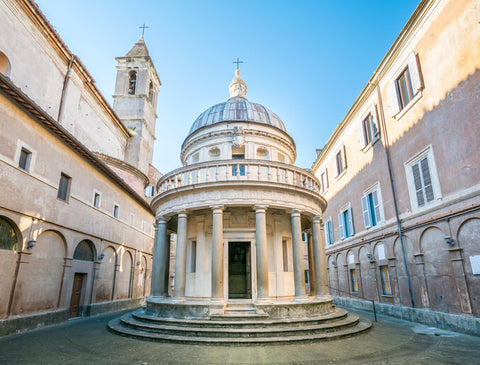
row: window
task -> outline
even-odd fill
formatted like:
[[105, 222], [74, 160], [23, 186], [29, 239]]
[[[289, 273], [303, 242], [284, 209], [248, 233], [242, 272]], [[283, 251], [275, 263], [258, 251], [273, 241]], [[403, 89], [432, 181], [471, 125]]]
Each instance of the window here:
[[352, 214], [352, 210], [351, 207], [350, 207], [338, 214], [340, 237], [342, 239], [344, 239], [354, 235], [354, 231]]
[[4, 218], [0, 217], [0, 249], [11, 250], [17, 250], [17, 237], [14, 229], [12, 225]]
[[430, 146], [427, 149], [408, 162], [407, 162], [406, 167], [407, 179], [412, 209], [422, 208], [440, 198], [441, 193], [435, 166], [433, 154]]
[[154, 185], [150, 185], [145, 188], [145, 196], [148, 197], [153, 197], [155, 194], [155, 187]]
[[113, 214], [115, 218], [118, 218], [119, 216], [119, 206], [116, 204], [114, 204]]
[[130, 71], [129, 74], [128, 95], [135, 95], [136, 87], [136, 81], [137, 73], [134, 71]]
[[29, 171], [30, 164], [32, 153], [28, 150], [26, 148], [22, 147], [20, 154], [19, 163], [19, 167], [24, 170], [27, 171]]
[[342, 147], [337, 153], [335, 157], [336, 167], [336, 176], [340, 175], [346, 170], [347, 166], [346, 159], [345, 146], [342, 146]]
[[328, 180], [328, 173], [326, 168], [320, 175], [321, 191], [321, 193], [325, 192], [328, 188], [329, 187]]
[[309, 270], [304, 270], [304, 272], [305, 284], [309, 285], [310, 283]]
[[290, 252], [291, 252], [290, 247], [290, 241], [287, 239], [283, 239], [282, 242], [283, 265], [283, 271], [286, 272], [292, 272], [293, 270], [291, 263]]
[[386, 295], [390, 295], [392, 294], [391, 290], [389, 274], [387, 265], [382, 265], [384, 266], [379, 266], [381, 277], [382, 286], [383, 294]]
[[154, 92], [153, 85], [152, 81], [150, 81], [149, 86], [149, 99], [152, 104], [153, 104]]
[[392, 116], [394, 116], [404, 109], [418, 95], [420, 90], [422, 90], [424, 86], [417, 54], [412, 52], [405, 63], [400, 72], [398, 72], [388, 86], [387, 89], [389, 104]]
[[189, 242], [189, 244], [187, 248], [187, 272], [191, 273], [195, 273], [196, 271], [196, 241], [194, 240]]
[[308, 242], [308, 234], [306, 232], [302, 232], [302, 241], [304, 242]]
[[99, 193], [95, 192], [94, 195], [93, 204], [95, 208], [99, 208], [100, 207], [101, 195]]
[[358, 285], [357, 274], [357, 270], [355, 269], [350, 269], [350, 275], [351, 291], [354, 292], [358, 292]]
[[333, 231], [332, 222], [330, 218], [329, 220], [327, 220], [324, 226], [325, 243], [326, 245], [330, 245], [333, 244], [334, 240], [333, 239]]
[[364, 146], [371, 144], [378, 139], [378, 131], [377, 127], [373, 113], [369, 113], [367, 117], [362, 121], [362, 125], [364, 141]]
[[[239, 176], [245, 176], [245, 165], [233, 165], [232, 168], [232, 176], [237, 176], [237, 172], [238, 170]], [[245, 155], [243, 154], [233, 154], [232, 157], [232, 159], [236, 160], [240, 160], [245, 158]]]
[[221, 153], [220, 149], [218, 147], [214, 147], [209, 150], [209, 151], [210, 160], [216, 160], [220, 159]]
[[364, 224], [365, 228], [373, 227], [382, 222], [381, 208], [380, 203], [379, 191], [376, 189], [367, 194], [361, 197], [361, 201], [363, 216]]
[[70, 193], [71, 177], [63, 173], [61, 173], [61, 174], [57, 196], [57, 198], [61, 200], [68, 201], [69, 195]]

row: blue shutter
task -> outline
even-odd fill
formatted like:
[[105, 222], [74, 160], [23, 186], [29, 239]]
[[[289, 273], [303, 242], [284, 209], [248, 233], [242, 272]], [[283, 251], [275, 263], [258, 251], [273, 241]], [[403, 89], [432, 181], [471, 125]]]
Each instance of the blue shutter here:
[[349, 234], [351, 236], [355, 235], [354, 234], [353, 218], [351, 206], [350, 208], [349, 206], [348, 211], [348, 216]]
[[340, 238], [343, 239], [344, 239], [346, 234], [345, 233], [344, 220], [343, 216], [343, 212], [342, 212], [338, 214], [339, 226]]
[[412, 165], [412, 170], [414, 181], [415, 190], [417, 199], [417, 205], [422, 207], [425, 203], [425, 202], [423, 194], [423, 188], [420, 174], [419, 163], [415, 163], [417, 164]]
[[377, 224], [382, 222], [382, 218], [380, 210], [380, 204], [377, 190], [375, 190], [372, 192], [372, 196], [374, 208], [375, 219], [377, 223]]
[[371, 227], [371, 222], [369, 208], [368, 199], [368, 195], [364, 195], [366, 196], [362, 196], [361, 201], [363, 216], [364, 224], [365, 228], [367, 228]]

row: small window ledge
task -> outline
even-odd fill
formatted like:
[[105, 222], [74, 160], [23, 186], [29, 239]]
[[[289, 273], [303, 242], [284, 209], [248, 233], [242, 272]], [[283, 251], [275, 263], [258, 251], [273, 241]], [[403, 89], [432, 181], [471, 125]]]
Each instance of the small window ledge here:
[[421, 91], [419, 91], [415, 96], [400, 112], [393, 116], [396, 120], [400, 120], [423, 96], [423, 92]]

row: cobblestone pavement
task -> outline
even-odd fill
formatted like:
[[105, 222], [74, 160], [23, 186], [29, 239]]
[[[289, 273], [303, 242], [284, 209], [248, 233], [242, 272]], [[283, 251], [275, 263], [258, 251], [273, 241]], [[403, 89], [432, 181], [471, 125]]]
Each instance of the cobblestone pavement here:
[[[0, 338], [0, 364], [130, 364], [141, 365], [164, 364], [410, 364], [480, 364], [480, 337], [468, 336], [381, 316], [369, 332], [350, 338], [318, 343], [262, 346], [210, 346], [173, 344], [150, 342], [123, 337], [107, 332], [106, 323], [122, 313], [120, 313], [70, 321], [62, 324], [7, 337]], [[360, 315], [371, 319], [371, 313], [356, 312]]]

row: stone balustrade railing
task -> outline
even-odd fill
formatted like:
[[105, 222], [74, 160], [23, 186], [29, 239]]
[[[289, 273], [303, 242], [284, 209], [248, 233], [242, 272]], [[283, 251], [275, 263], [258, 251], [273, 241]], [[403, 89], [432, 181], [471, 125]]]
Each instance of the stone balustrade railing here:
[[190, 165], [174, 170], [162, 177], [157, 184], [157, 195], [171, 189], [207, 183], [244, 181], [253, 182], [263, 182], [283, 184], [307, 189], [315, 192], [319, 192], [320, 183], [315, 176], [305, 170], [295, 166], [272, 161], [260, 160], [245, 160], [220, 160], [204, 162]]

